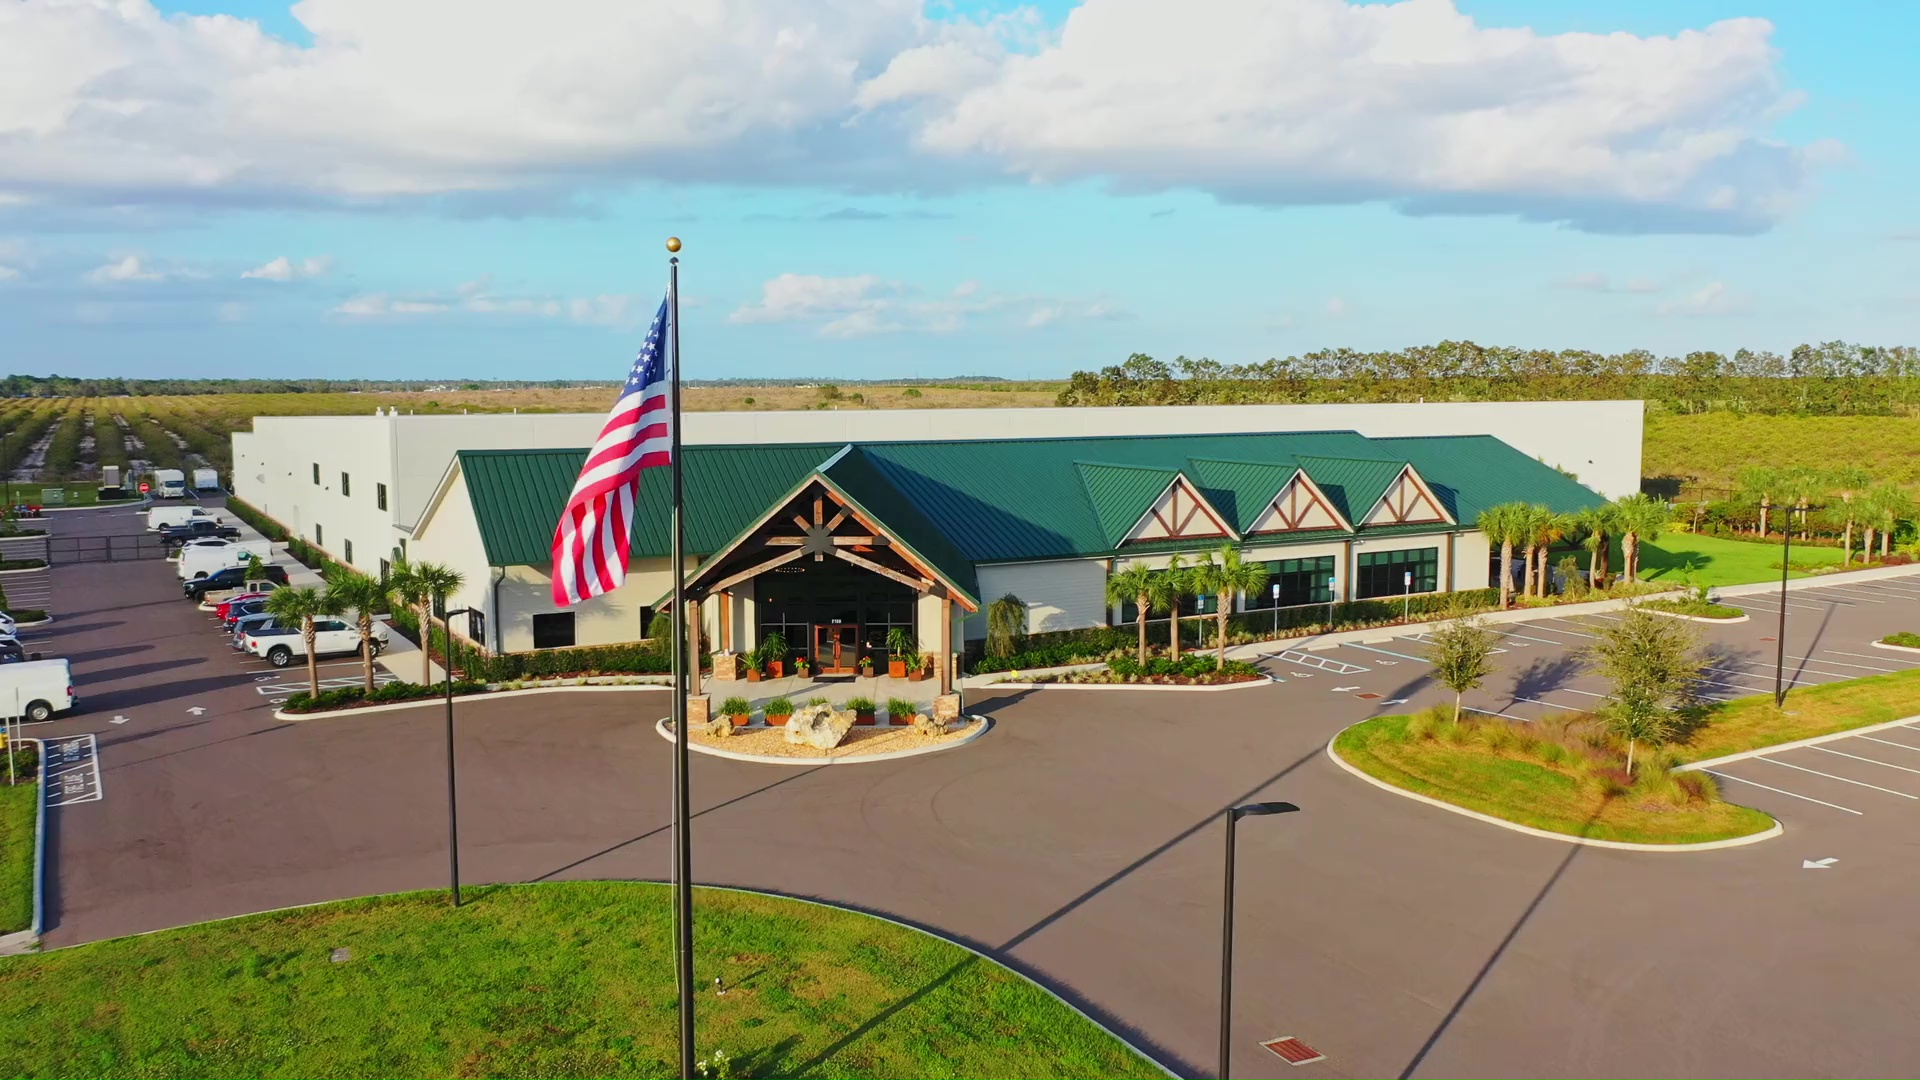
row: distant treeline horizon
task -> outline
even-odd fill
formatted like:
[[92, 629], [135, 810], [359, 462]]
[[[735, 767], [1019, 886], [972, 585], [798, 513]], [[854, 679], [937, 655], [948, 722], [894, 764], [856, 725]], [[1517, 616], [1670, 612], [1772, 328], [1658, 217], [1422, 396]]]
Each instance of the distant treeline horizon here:
[[[224, 394], [249, 394], [466, 391], [616, 387], [618, 380], [474, 380], [258, 379], [79, 378], [59, 375], [10, 374], [0, 380], [0, 397], [23, 398], [182, 396]], [[852, 379], [843, 377], [735, 378], [687, 380], [684, 385], [691, 387], [850, 385], [920, 385], [927, 386], [1006, 385], [1014, 381], [996, 376], [975, 375], [930, 378]]]

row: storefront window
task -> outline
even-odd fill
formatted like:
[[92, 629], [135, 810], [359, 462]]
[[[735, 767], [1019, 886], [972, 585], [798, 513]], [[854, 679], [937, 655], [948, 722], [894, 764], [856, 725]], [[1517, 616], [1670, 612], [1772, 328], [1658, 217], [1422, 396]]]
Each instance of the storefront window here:
[[1335, 573], [1336, 559], [1332, 556], [1271, 561], [1266, 563], [1269, 575], [1267, 585], [1257, 594], [1246, 597], [1247, 610], [1267, 610], [1275, 607], [1274, 586], [1278, 586], [1278, 607], [1287, 607], [1330, 603], [1333, 599], [1332, 583]]
[[1435, 592], [1438, 587], [1438, 548], [1362, 553], [1358, 556], [1355, 582], [1357, 599], [1397, 596], [1409, 591], [1405, 575], [1411, 573], [1411, 593]]

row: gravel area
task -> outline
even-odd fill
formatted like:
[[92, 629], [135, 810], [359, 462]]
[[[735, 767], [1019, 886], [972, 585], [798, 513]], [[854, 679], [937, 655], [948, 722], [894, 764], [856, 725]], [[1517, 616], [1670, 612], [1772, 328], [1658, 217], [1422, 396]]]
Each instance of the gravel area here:
[[909, 726], [874, 725], [854, 727], [839, 747], [826, 751], [811, 746], [786, 743], [783, 728], [756, 724], [743, 728], [735, 728], [731, 736], [715, 737], [696, 730], [693, 735], [694, 742], [735, 752], [771, 757], [820, 759], [855, 757], [942, 745], [963, 739], [985, 724], [984, 720], [975, 719], [954, 727], [944, 735], [930, 737], [919, 734]]

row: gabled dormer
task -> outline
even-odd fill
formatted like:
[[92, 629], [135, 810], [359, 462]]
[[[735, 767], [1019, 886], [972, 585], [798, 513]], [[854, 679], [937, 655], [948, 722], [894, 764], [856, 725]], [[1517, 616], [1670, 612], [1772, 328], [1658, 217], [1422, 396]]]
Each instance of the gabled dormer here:
[[1176, 473], [1164, 489], [1128, 531], [1121, 544], [1180, 539], [1200, 540], [1238, 538], [1222, 514], [1207, 501], [1196, 486], [1184, 474]]
[[1249, 532], [1253, 534], [1329, 530], [1352, 531], [1353, 527], [1335, 508], [1325, 492], [1302, 470], [1297, 470], [1254, 522]]
[[1456, 523], [1453, 517], [1411, 464], [1406, 464], [1362, 519], [1362, 524], [1369, 526]]

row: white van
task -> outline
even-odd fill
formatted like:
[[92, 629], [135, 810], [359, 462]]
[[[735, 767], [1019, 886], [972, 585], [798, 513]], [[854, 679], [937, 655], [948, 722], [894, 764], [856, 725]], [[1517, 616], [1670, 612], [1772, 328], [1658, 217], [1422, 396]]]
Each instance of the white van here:
[[0, 712], [21, 717], [30, 722], [41, 722], [73, 709], [77, 702], [71, 675], [70, 662], [65, 659], [27, 661], [0, 665]]
[[258, 555], [263, 562], [272, 562], [274, 548], [269, 540], [209, 544], [203, 541], [191, 543], [182, 548], [177, 565], [177, 576], [184, 581], [204, 576], [228, 567], [246, 565], [249, 555]]
[[147, 511], [147, 530], [158, 531], [164, 528], [182, 525], [196, 519], [220, 520], [218, 515], [202, 506], [194, 505], [153, 505]]

